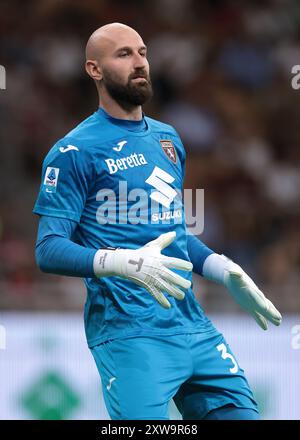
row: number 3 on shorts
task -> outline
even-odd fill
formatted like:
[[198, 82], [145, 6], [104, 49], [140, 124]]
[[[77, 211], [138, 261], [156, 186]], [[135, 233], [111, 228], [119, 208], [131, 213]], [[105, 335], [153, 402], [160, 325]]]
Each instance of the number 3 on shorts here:
[[238, 372], [238, 365], [236, 361], [233, 356], [229, 353], [227, 352], [227, 348], [225, 344], [223, 342], [216, 347], [217, 349], [217, 350], [221, 352], [221, 356], [224, 360], [229, 359], [231, 360], [234, 366], [231, 369], [230, 367], [230, 372], [233, 374]]

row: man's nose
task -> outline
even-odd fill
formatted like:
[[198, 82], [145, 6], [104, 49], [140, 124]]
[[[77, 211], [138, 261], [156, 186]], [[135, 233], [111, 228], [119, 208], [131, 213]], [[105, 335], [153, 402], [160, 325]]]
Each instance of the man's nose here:
[[146, 57], [138, 53], [138, 54], [135, 55], [134, 60], [134, 68], [136, 69], [141, 68], [145, 68], [147, 64], [147, 62]]

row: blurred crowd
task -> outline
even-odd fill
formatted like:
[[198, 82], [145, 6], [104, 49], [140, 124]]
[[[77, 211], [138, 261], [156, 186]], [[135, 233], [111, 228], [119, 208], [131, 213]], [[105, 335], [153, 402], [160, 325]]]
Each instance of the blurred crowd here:
[[[203, 188], [205, 192], [205, 229], [199, 238], [216, 251], [227, 255], [242, 265], [283, 312], [300, 312], [300, 226], [300, 128], [299, 124], [300, 92], [291, 87], [292, 66], [300, 63], [300, 2], [296, 0], [209, 1], [205, 0], [43, 0], [12, 1], [2, 0], [0, 19], [0, 64], [5, 66], [7, 74], [7, 89], [0, 92], [0, 259], [0, 307], [5, 308], [76, 308], [82, 305], [84, 290], [78, 280], [41, 274], [35, 265], [34, 251], [37, 223], [32, 210], [39, 186], [42, 160], [54, 142], [97, 108], [96, 88], [84, 71], [84, 49], [88, 36], [101, 25], [115, 21], [126, 23], [139, 31], [148, 47], [155, 96], [145, 108], [146, 114], [175, 126], [183, 140], [187, 151], [185, 188]], [[234, 308], [233, 302], [224, 303], [225, 293], [206, 283], [197, 279], [197, 294], [205, 308], [218, 312]]]

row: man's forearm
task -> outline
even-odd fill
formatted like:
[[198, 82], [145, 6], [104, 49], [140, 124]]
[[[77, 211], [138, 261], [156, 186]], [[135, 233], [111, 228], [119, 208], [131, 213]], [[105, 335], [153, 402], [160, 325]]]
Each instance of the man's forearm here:
[[203, 267], [204, 263], [208, 256], [214, 254], [214, 251], [207, 247], [203, 242], [193, 235], [187, 235], [187, 246], [190, 259], [193, 265], [193, 271], [199, 275], [203, 276]]
[[76, 227], [76, 223], [67, 219], [61, 219], [53, 217], [42, 216], [40, 219], [38, 235], [36, 246], [36, 262], [40, 269], [44, 272], [68, 276], [79, 277], [95, 277], [93, 266], [93, 261], [97, 250], [86, 248], [75, 243], [71, 239]]
[[40, 269], [44, 272], [68, 276], [89, 278], [90, 277], [95, 277], [93, 266], [93, 262], [96, 250], [86, 248], [75, 243], [69, 239], [56, 236], [50, 236], [36, 246], [36, 260]]
[[193, 265], [193, 271], [207, 279], [218, 283], [223, 284], [225, 270], [229, 267], [230, 260], [222, 255], [217, 254], [217, 253], [208, 247], [199, 239], [193, 235], [188, 235], [188, 239], [187, 243], [188, 245], [188, 251], [190, 259]]

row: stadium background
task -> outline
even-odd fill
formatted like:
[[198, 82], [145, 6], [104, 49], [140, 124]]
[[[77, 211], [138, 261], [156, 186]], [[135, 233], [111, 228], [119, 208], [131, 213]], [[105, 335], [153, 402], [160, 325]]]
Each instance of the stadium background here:
[[[242, 265], [283, 314], [283, 325], [264, 333], [234, 303], [224, 289], [196, 277], [196, 293], [206, 312], [224, 333], [246, 373], [258, 399], [264, 418], [300, 418], [299, 390], [300, 324], [299, 266], [300, 262], [300, 135], [299, 124], [300, 92], [291, 87], [291, 67], [300, 63], [300, 2], [291, 0], [230, 1], [164, 0], [139, 1], [131, 0], [45, 0], [20, 2], [0, 0], [0, 64], [6, 67], [8, 89], [0, 91], [0, 348], [0, 418], [103, 418], [107, 416], [100, 394], [100, 385], [94, 362], [85, 344], [82, 317], [85, 292], [81, 280], [39, 273], [34, 261], [34, 248], [37, 220], [31, 212], [39, 186], [42, 159], [54, 142], [97, 108], [96, 88], [84, 72], [84, 46], [91, 32], [105, 23], [117, 21], [130, 25], [140, 32], [149, 49], [149, 57], [155, 94], [153, 100], [144, 109], [148, 115], [173, 124], [181, 134], [187, 151], [186, 188], [205, 188], [205, 229], [200, 238], [218, 252], [224, 253]], [[172, 418], [179, 417], [175, 410], [171, 408]]]

